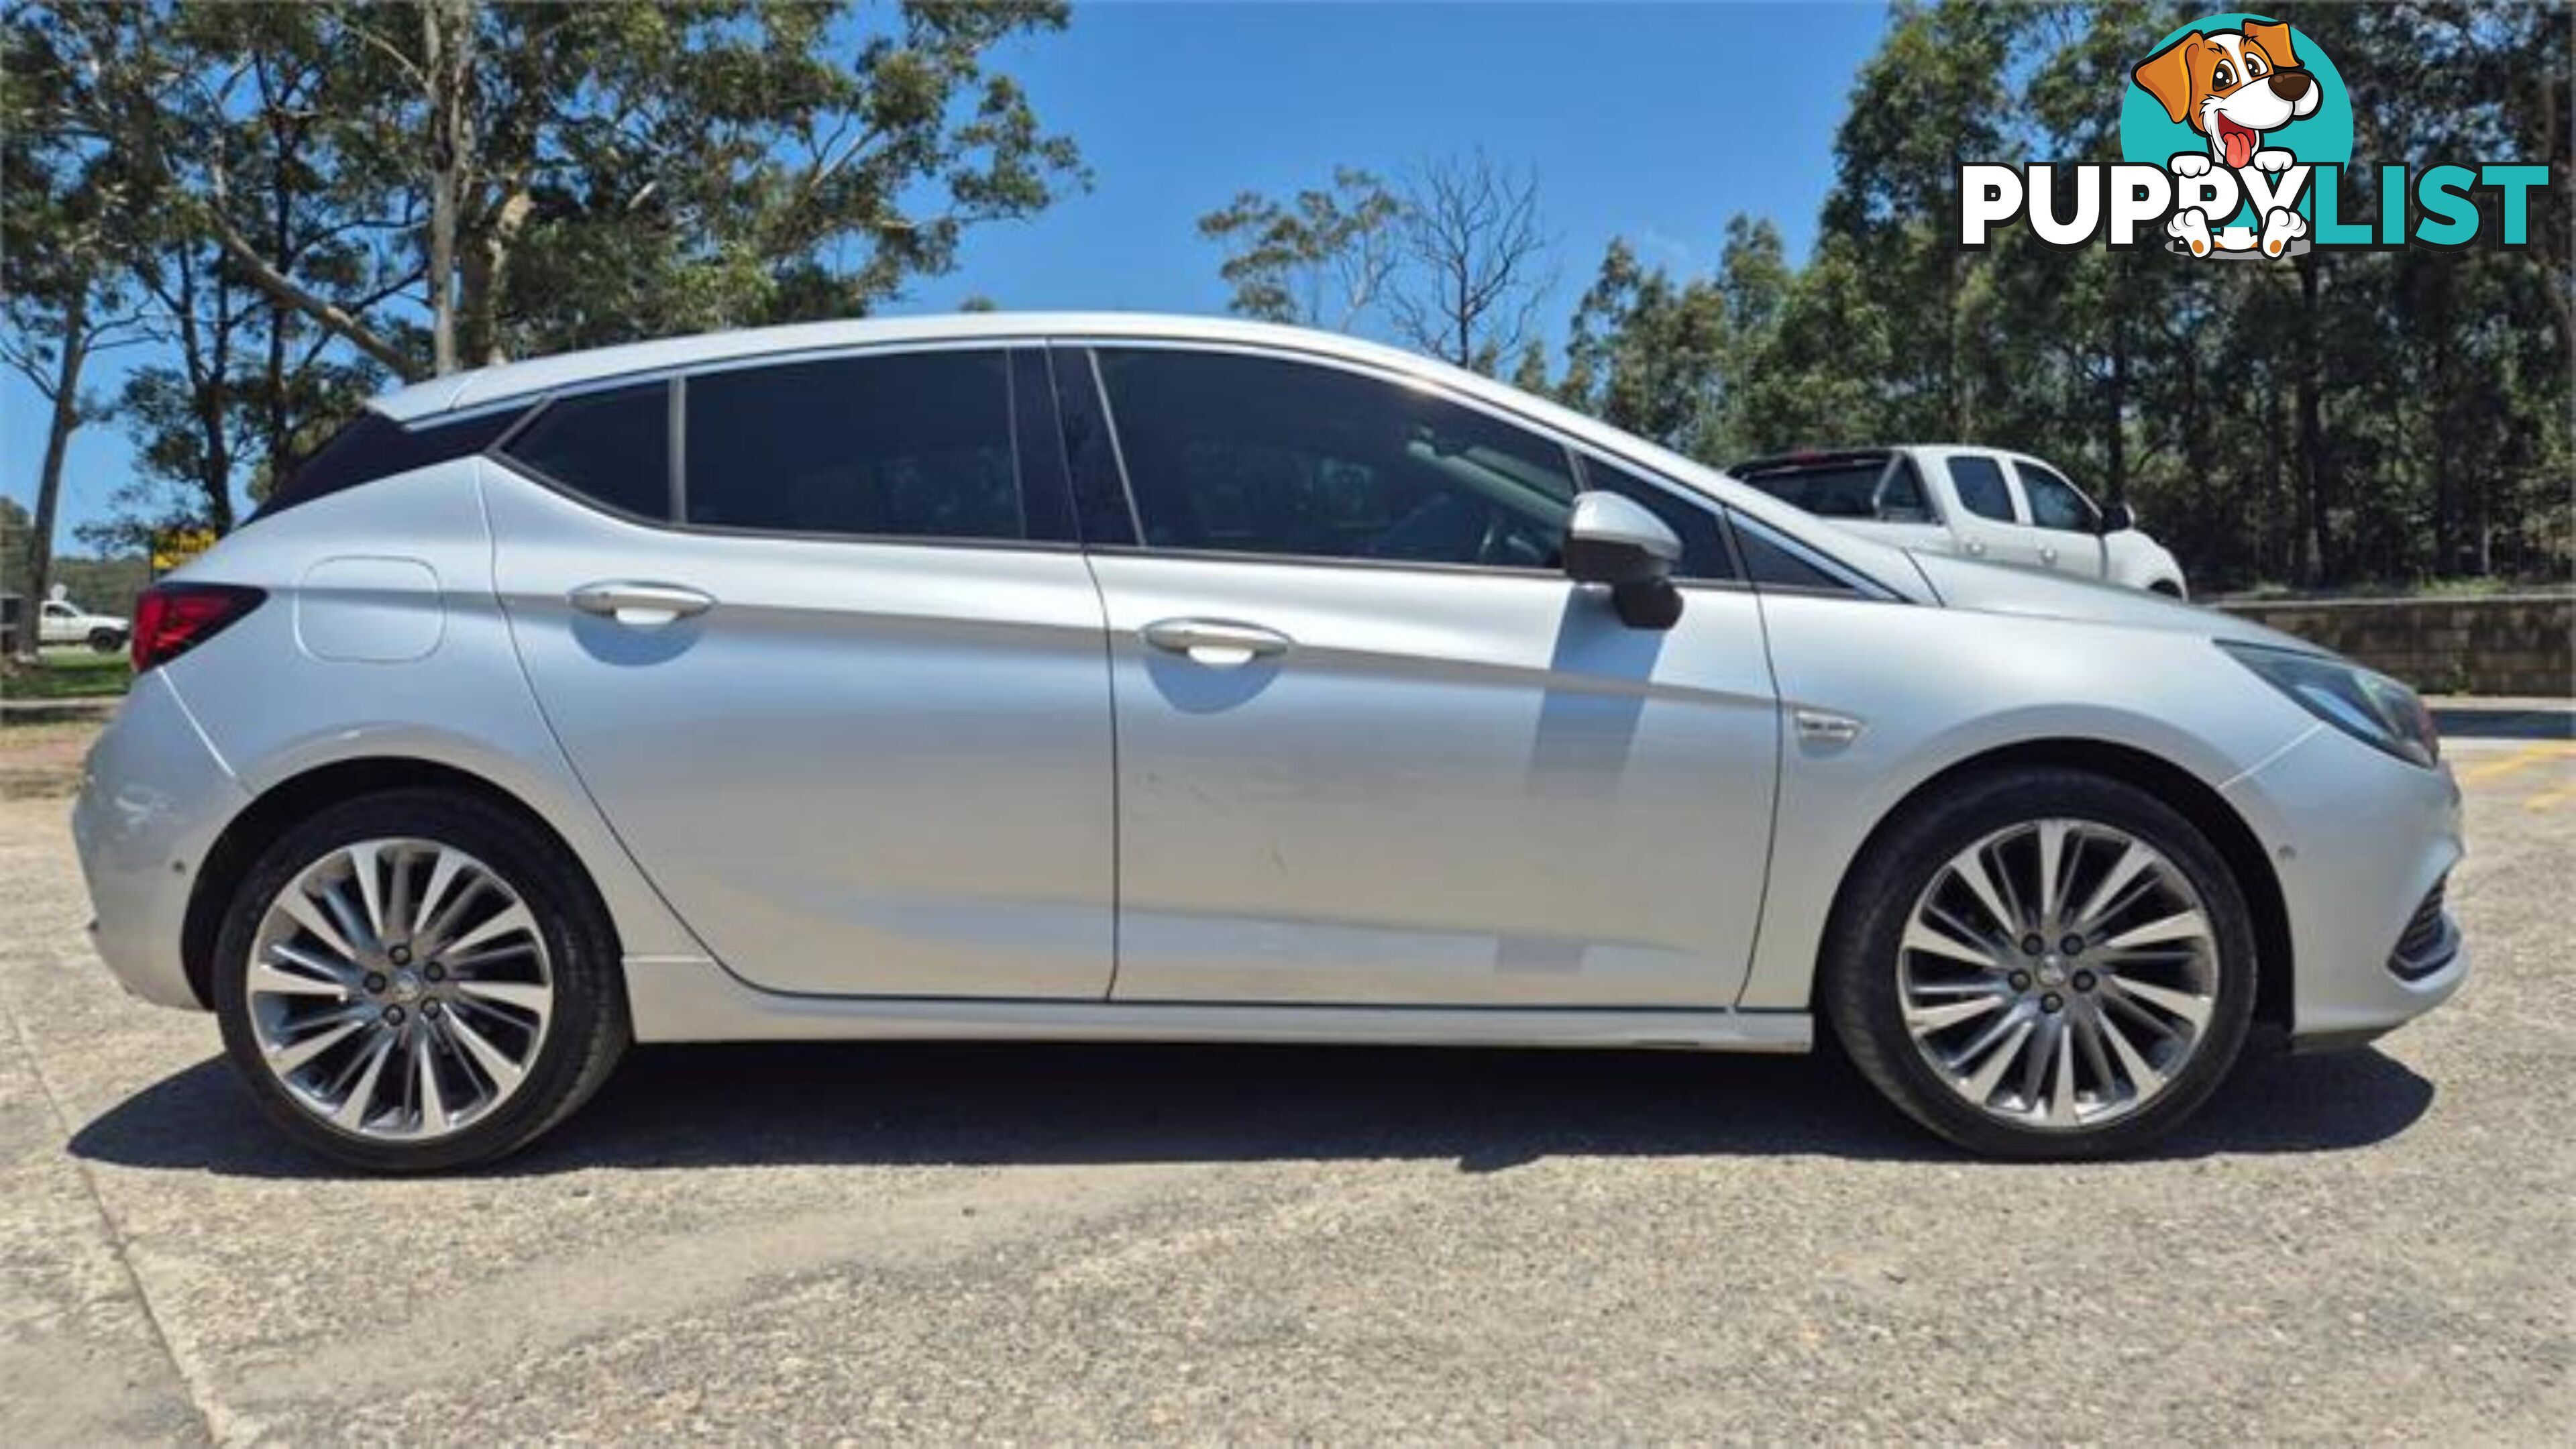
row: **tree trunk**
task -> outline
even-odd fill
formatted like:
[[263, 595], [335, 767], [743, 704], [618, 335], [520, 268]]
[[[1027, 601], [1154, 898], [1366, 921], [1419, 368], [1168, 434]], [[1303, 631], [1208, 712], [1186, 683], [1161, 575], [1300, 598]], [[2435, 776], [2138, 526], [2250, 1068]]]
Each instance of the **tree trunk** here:
[[2126, 503], [2125, 413], [2128, 394], [2129, 366], [2128, 336], [2125, 314], [2115, 312], [2112, 319], [2111, 366], [2108, 392], [2106, 492], [2110, 503]]
[[53, 540], [69, 440], [79, 422], [79, 383], [90, 345], [87, 288], [83, 288], [71, 301], [64, 320], [60, 356], [51, 396], [51, 415], [38, 484], [38, 495], [27, 546], [28, 579], [22, 596], [20, 646], [22, 659], [35, 660], [41, 641], [42, 606], [50, 591]]
[[446, 375], [460, 370], [456, 310], [456, 252], [461, 152], [459, 144], [460, 100], [453, 80], [450, 38], [446, 30], [451, 11], [443, 1], [422, 6], [424, 73], [428, 77], [431, 177], [426, 265], [435, 375]]
[[2331, 581], [2337, 572], [2332, 547], [2328, 469], [2324, 463], [2321, 415], [2321, 359], [2318, 333], [2320, 275], [2312, 252], [2297, 258], [2302, 304], [2299, 338], [2300, 356], [2296, 398], [2302, 515], [2307, 527], [2309, 556], [2306, 583], [2315, 584]]

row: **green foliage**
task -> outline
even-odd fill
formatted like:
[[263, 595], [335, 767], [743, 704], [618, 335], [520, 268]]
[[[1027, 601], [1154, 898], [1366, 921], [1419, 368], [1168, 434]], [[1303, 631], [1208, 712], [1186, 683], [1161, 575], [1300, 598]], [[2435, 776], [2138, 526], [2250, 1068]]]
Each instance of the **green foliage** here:
[[996, 46], [1065, 25], [1062, 1], [611, 0], [569, 5], [460, 0], [78, 3], [16, 4], [7, 13], [9, 340], [37, 365], [61, 355], [65, 258], [96, 278], [91, 297], [131, 296], [162, 350], [113, 403], [143, 465], [92, 542], [127, 543], [166, 523], [232, 524], [237, 490], [255, 497], [385, 383], [526, 355], [729, 326], [865, 314], [918, 278], [950, 271], [970, 227], [1034, 213], [1088, 180], [1073, 142], [1043, 128], [1017, 80], [989, 66]]
[[1378, 303], [1397, 259], [1397, 226], [1403, 214], [1402, 202], [1373, 173], [1341, 166], [1329, 188], [1308, 188], [1286, 203], [1245, 190], [1225, 207], [1198, 219], [1199, 234], [1228, 250], [1219, 273], [1232, 289], [1230, 309], [1243, 316], [1278, 322], [1353, 331]]
[[[1951, 239], [1953, 167], [1962, 160], [2116, 159], [2118, 102], [2141, 49], [2201, 10], [2116, 0], [2089, 6], [1900, 5], [1885, 45], [1857, 78], [1814, 253], [1795, 274], [1734, 228], [1717, 276], [1675, 281], [1615, 243], [1575, 319], [1559, 392], [1573, 402], [1714, 462], [1792, 447], [1955, 438], [2018, 449], [2055, 461], [2098, 495], [2130, 502], [2208, 591], [2265, 578], [2329, 587], [2453, 575], [2566, 577], [2576, 556], [2569, 271], [2569, 21], [2566, 7], [2443, 4], [2309, 9], [2296, 16], [2353, 85], [2360, 161], [2425, 165], [2436, 159], [2546, 157], [2562, 183], [2533, 202], [2530, 249], [2316, 251], [2289, 265], [2194, 263], [2150, 251], [2056, 250], [2011, 227], [1985, 253], [1963, 253]], [[2348, 172], [2347, 214], [2375, 214], [2375, 166]]]

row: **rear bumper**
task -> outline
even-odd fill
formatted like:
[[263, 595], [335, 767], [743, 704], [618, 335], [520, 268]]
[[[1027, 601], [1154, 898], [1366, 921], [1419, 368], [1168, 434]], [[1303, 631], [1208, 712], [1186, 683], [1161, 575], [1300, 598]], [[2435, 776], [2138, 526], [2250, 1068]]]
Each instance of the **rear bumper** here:
[[142, 675], [90, 753], [72, 816], [73, 834], [95, 917], [91, 928], [98, 955], [128, 992], [158, 1005], [203, 1008], [188, 980], [182, 944], [188, 901], [207, 849], [249, 798], [201, 733], [164, 671]]
[[2447, 766], [2429, 771], [2393, 758], [2320, 724], [2291, 746], [2229, 784], [2224, 792], [2262, 841], [2281, 885], [2292, 937], [2294, 999], [2291, 1032], [2294, 1048], [2308, 1050], [2368, 1041], [2434, 1008], [2456, 991], [2467, 976], [2470, 954], [2448, 909], [2439, 910], [2440, 949], [2401, 959], [2398, 951], [2427, 901], [2463, 855], [2460, 794]]

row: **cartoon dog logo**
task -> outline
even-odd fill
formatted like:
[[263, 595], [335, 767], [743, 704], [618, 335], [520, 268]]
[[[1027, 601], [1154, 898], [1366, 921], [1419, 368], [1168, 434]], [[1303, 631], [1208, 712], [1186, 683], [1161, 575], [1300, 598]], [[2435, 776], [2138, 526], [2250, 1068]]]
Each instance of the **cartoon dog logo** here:
[[[2206, 175], [2215, 164], [2279, 174], [2295, 162], [2289, 150], [2262, 144], [2266, 134], [2317, 111], [2323, 95], [2317, 78], [2299, 64], [2288, 24], [2246, 21], [2240, 29], [2186, 33], [2135, 67], [2134, 80], [2164, 107], [2170, 120], [2188, 124], [2208, 139], [2208, 153], [2186, 152], [2172, 156], [2168, 169], [2179, 178]], [[2308, 229], [2306, 219], [2287, 206], [2274, 208], [2262, 218], [2258, 245], [2273, 257]], [[2167, 232], [2187, 243], [2195, 255], [2210, 255], [2215, 245], [2208, 213], [2185, 206], [2168, 222]], [[2250, 237], [2224, 239], [2234, 251], [2256, 242]]]

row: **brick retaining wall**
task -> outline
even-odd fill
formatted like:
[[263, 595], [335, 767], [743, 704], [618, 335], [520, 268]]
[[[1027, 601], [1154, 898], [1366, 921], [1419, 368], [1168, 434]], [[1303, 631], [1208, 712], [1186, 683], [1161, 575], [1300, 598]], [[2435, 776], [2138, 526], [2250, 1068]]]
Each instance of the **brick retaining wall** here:
[[2427, 692], [2558, 697], [2576, 694], [2576, 594], [2520, 594], [2466, 598], [2225, 601], [2215, 606], [2332, 649]]

